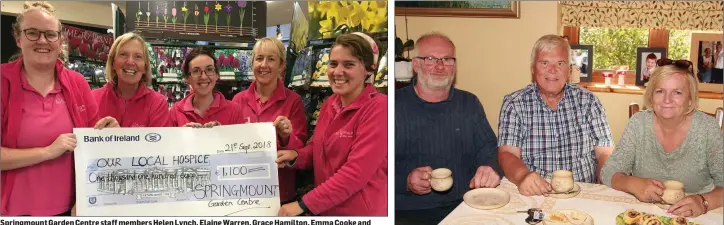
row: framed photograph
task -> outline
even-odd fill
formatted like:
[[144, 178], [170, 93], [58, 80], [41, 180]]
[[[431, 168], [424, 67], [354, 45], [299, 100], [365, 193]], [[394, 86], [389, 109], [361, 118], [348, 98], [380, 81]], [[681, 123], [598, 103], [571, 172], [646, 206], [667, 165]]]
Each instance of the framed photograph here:
[[520, 18], [520, 6], [518, 1], [498, 0], [484, 0], [482, 1], [395, 1], [395, 16], [408, 16], [431, 17], [463, 17], [486, 18]]
[[722, 34], [710, 33], [692, 33], [691, 40], [691, 46], [689, 59], [693, 62], [696, 75], [700, 82], [699, 89], [707, 91], [721, 92], [721, 86], [724, 76], [722, 66], [715, 63], [721, 60], [724, 61], [724, 50], [722, 50], [722, 41], [724, 38]]
[[[584, 82], [592, 82], [593, 60], [593, 45], [571, 45], [570, 58], [571, 72], [572, 76], [571, 79], [573, 83]], [[577, 80], [579, 82], [574, 82]]]
[[642, 86], [647, 83], [650, 77], [653, 70], [656, 66], [656, 61], [659, 59], [666, 58], [667, 48], [655, 48], [641, 47], [637, 49], [636, 74], [636, 86]]

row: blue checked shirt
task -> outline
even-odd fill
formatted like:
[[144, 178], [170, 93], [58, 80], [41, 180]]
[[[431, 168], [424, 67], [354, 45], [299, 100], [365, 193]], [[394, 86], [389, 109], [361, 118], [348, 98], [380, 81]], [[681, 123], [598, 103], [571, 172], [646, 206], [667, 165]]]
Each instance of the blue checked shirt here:
[[531, 84], [526, 87], [504, 97], [499, 120], [499, 127], [498, 146], [508, 145], [521, 148], [521, 158], [530, 171], [538, 172], [542, 177], [550, 178], [553, 171], [560, 170], [569, 170], [573, 172], [575, 181], [593, 183], [597, 180], [595, 176], [597, 165], [594, 146], [613, 146], [613, 140], [603, 107], [595, 95], [589, 91], [570, 84], [564, 85], [564, 94], [555, 111], [550, 108], [543, 100], [536, 84]]

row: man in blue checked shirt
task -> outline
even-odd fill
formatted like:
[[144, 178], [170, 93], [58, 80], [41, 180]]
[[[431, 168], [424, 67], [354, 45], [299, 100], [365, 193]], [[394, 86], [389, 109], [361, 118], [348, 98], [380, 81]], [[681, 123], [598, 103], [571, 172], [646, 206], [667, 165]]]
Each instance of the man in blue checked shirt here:
[[506, 178], [517, 185], [520, 193], [524, 195], [543, 195], [552, 192], [551, 184], [545, 178], [550, 179], [553, 172], [557, 170], [568, 170], [573, 172], [574, 181], [579, 182], [595, 183], [599, 181], [600, 170], [613, 150], [613, 140], [603, 107], [595, 95], [589, 91], [567, 82], [570, 72], [570, 46], [565, 39], [555, 35], [542, 36], [535, 44], [531, 56], [531, 67], [534, 83], [527, 86], [504, 97], [499, 119], [498, 160]]

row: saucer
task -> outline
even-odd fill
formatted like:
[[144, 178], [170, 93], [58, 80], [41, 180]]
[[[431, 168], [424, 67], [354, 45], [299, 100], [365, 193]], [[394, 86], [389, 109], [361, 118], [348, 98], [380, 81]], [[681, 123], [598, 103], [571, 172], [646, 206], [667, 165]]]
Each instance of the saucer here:
[[594, 222], [592, 216], [582, 211], [576, 210], [558, 210], [554, 211], [547, 212], [544, 218], [543, 223], [545, 225], [594, 225]]
[[553, 192], [549, 194], [546, 195], [549, 197], [557, 198], [559, 199], [563, 199], [572, 198], [576, 196], [581, 192], [581, 188], [578, 183], [574, 183], [574, 187], [573, 190], [569, 191], [571, 193], [564, 194], [566, 193], [559, 193]]
[[480, 188], [469, 191], [464, 194], [463, 198], [465, 203], [472, 208], [486, 210], [494, 209], [502, 207], [508, 204], [510, 200], [510, 195], [506, 192], [499, 189], [493, 188]]

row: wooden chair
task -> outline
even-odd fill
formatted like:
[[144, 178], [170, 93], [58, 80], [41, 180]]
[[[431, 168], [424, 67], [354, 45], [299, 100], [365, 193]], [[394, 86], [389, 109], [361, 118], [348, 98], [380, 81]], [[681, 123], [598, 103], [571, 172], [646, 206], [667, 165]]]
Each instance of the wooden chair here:
[[631, 103], [629, 106], [629, 118], [630, 118], [636, 113], [640, 111], [639, 105], [636, 103]]
[[720, 128], [724, 128], [722, 125], [724, 124], [724, 108], [720, 107], [718, 107], [715, 111], [714, 113], [710, 113], [706, 112], [705, 113], [711, 116], [716, 118], [719, 124]]

